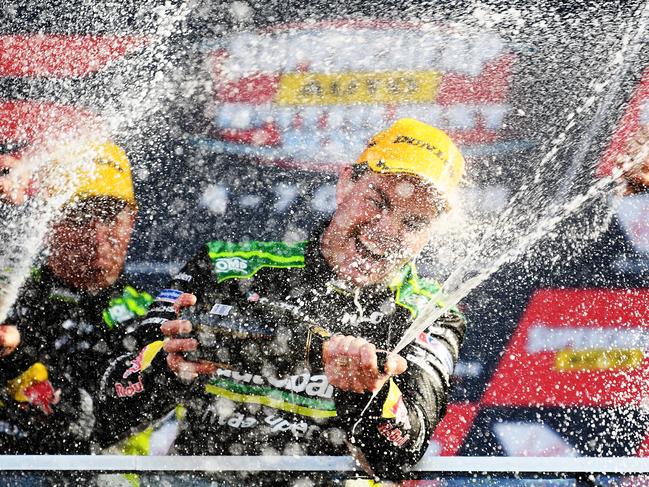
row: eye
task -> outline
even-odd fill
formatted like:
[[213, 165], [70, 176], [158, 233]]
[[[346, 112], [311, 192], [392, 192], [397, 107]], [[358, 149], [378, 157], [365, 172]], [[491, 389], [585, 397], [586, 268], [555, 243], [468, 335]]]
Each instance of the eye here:
[[386, 209], [387, 207], [386, 203], [381, 199], [370, 197], [369, 200], [377, 209], [382, 210]]
[[405, 228], [409, 231], [415, 232], [423, 230], [426, 226], [426, 222], [419, 220], [418, 220], [407, 219], [403, 221]]

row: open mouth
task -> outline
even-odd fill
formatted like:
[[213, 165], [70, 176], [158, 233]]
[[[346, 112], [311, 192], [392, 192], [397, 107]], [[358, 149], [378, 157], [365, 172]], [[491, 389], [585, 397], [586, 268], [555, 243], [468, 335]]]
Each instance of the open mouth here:
[[353, 237], [356, 249], [361, 256], [377, 261], [383, 259], [384, 257], [383, 255], [373, 252], [362, 242], [358, 233], [356, 233]]

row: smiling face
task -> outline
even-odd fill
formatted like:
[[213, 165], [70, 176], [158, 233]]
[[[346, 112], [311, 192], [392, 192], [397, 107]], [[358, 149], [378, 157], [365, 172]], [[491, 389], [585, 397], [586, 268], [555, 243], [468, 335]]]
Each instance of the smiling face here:
[[440, 214], [441, 202], [437, 193], [431, 186], [424, 184], [418, 177], [396, 174], [381, 174], [367, 170], [355, 179], [352, 168], [348, 167], [342, 171], [337, 187], [337, 209], [322, 238], [322, 251], [325, 258], [339, 278], [358, 286], [374, 285], [386, 281], [409, 260], [418, 254], [427, 242], [435, 220]]

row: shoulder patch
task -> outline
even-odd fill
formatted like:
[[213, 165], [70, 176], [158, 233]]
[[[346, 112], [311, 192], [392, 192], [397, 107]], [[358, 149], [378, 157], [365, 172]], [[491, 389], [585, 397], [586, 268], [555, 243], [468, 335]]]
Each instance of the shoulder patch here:
[[237, 243], [221, 241], [212, 241], [207, 244], [208, 254], [211, 261], [213, 270], [217, 277], [217, 283], [232, 278], [251, 278], [262, 268], [266, 267], [283, 268], [304, 268], [304, 255], [307, 241], [290, 244], [283, 242], [270, 242], [250, 241]]
[[18, 376], [7, 382], [7, 388], [11, 396], [15, 401], [22, 402], [29, 402], [29, 397], [25, 395], [25, 391], [30, 387], [35, 384], [44, 382], [48, 380], [48, 370], [46, 366], [39, 362], [35, 362]]
[[153, 297], [146, 292], [139, 292], [131, 286], [126, 286], [121, 295], [110, 300], [107, 308], [103, 310], [102, 315], [104, 322], [110, 329], [116, 325], [137, 317], [145, 315], [149, 307], [153, 301]]
[[441, 290], [441, 286], [436, 280], [418, 277], [414, 263], [409, 263], [402, 269], [389, 285], [390, 290], [395, 293], [395, 300], [396, 304], [405, 308], [410, 312], [412, 317], [416, 318], [419, 313], [425, 308], [432, 299], [437, 299], [436, 304], [439, 307], [444, 307], [445, 303], [435, 295]]

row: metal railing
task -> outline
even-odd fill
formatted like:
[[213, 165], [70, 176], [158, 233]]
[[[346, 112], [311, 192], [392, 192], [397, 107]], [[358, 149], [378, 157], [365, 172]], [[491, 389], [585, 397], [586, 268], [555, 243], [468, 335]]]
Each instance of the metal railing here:
[[[0, 471], [52, 471], [151, 472], [181, 472], [294, 471], [323, 471], [354, 472], [360, 470], [351, 457], [341, 456], [124, 456], [102, 455], [0, 455]], [[558, 457], [426, 457], [411, 472], [434, 473], [505, 473], [509, 472], [554, 474], [579, 473], [636, 474], [649, 474], [649, 458], [625, 457], [574, 458]]]

